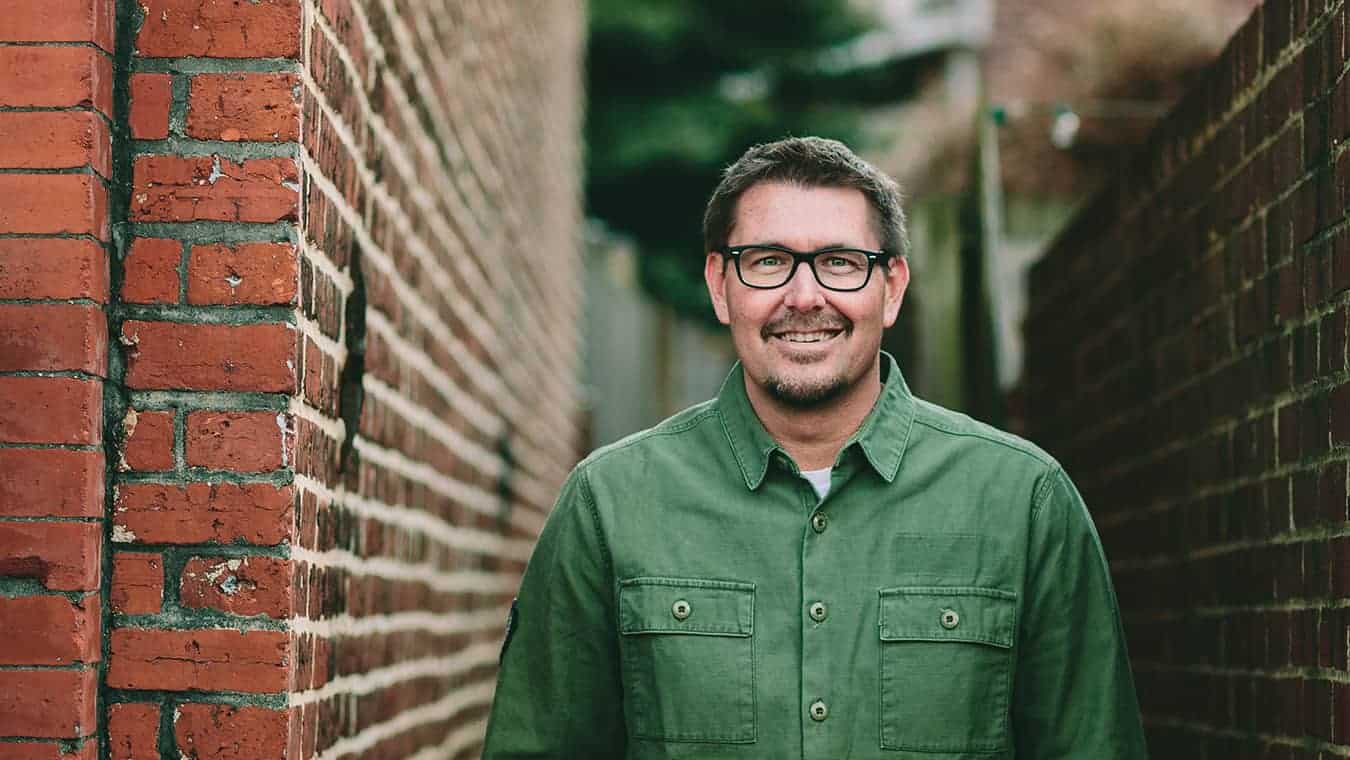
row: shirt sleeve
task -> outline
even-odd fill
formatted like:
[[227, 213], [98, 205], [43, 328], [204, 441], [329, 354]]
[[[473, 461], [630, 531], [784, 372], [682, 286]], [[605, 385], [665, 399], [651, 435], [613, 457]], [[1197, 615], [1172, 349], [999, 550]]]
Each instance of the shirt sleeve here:
[[611, 562], [583, 469], [571, 474], [548, 518], [525, 571], [504, 645], [483, 755], [484, 760], [513, 760], [527, 758], [575, 758], [622, 757], [626, 749]]
[[1031, 522], [1026, 597], [1020, 624], [1013, 721], [1018, 760], [1041, 760], [1079, 758], [1097, 760], [1141, 760], [1148, 757], [1123, 629], [1103, 549], [1080, 493], [1058, 466], [1037, 487]]

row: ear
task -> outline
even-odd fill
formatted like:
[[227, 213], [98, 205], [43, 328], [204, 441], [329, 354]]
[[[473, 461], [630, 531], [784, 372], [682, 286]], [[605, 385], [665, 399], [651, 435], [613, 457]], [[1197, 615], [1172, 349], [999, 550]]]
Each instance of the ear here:
[[716, 316], [722, 324], [727, 325], [730, 321], [725, 289], [726, 285], [727, 268], [729, 263], [721, 254], [709, 252], [706, 257], [705, 262], [704, 277]]
[[910, 275], [907, 259], [900, 256], [895, 256], [890, 259], [888, 268], [883, 268], [885, 289], [884, 326], [889, 329], [895, 322], [903, 300], [904, 295], [909, 283]]

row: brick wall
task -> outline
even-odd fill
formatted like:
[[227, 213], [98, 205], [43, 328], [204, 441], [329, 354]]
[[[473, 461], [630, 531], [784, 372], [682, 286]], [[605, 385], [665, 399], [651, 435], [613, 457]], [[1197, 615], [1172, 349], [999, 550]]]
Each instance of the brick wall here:
[[1153, 754], [1159, 758], [1326, 758], [1350, 753], [1350, 672], [1347, 668], [1350, 580], [1350, 525], [1347, 521], [1347, 461], [1350, 451], [1350, 383], [1346, 349], [1350, 278], [1350, 90], [1346, 0], [1268, 0], [1241, 29], [1205, 77], [1103, 193], [1083, 211], [1033, 273], [1026, 384], [1030, 434], [1064, 460], [1093, 509], [1116, 579]]
[[0, 677], [0, 736], [23, 739], [0, 742], [0, 758], [96, 758], [103, 607], [105, 468], [103, 399], [107, 374], [109, 279], [111, 140], [113, 109], [113, 30], [111, 5], [103, 0], [54, 0], [37, 5], [18, 0], [0, 2], [0, 132], [0, 410]]
[[24, 644], [0, 651], [0, 757], [451, 757], [474, 754], [481, 738], [506, 608], [555, 491], [578, 454], [575, 387], [579, 273], [578, 123], [582, 8], [574, 3], [467, 0], [434, 5], [410, 0], [0, 0], [0, 309], [0, 635]]

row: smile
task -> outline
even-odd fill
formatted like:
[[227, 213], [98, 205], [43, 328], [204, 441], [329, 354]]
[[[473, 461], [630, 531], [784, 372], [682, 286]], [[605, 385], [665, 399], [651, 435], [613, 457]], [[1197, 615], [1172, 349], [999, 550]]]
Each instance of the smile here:
[[831, 339], [841, 334], [843, 330], [818, 330], [820, 331], [802, 332], [790, 332], [776, 333], [772, 337], [791, 343], [804, 344], [820, 343]]

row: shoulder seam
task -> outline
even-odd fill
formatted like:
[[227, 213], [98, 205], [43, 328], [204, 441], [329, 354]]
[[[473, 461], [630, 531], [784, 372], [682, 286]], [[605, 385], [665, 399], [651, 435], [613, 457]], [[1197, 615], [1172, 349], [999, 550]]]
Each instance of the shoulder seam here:
[[581, 494], [584, 501], [600, 546], [607, 573], [612, 579], [614, 576], [614, 570], [611, 552], [606, 539], [598, 511], [592, 498], [588, 472], [583, 468], [579, 474], [582, 479], [581, 486]]
[[1055, 467], [1045, 474], [1038, 485], [1033, 495], [1033, 506], [1030, 519], [1035, 520], [1048, 500], [1051, 490], [1051, 483], [1052, 479], [1059, 480], [1062, 476], [1062, 468]]
[[1048, 467], [1054, 467], [1057, 463], [1045, 455], [1024, 446], [1020, 446], [1003, 439], [973, 430], [955, 430], [923, 418], [916, 413], [915, 422], [935, 430], [952, 435], [978, 438], [1004, 447], [1023, 454]]
[[700, 412], [692, 418], [683, 422], [676, 426], [666, 429], [658, 427], [648, 429], [621, 443], [614, 444], [588, 459], [588, 463], [597, 462], [613, 454], [654, 437], [676, 435], [687, 431], [703, 423], [705, 419], [717, 413], [713, 407]]

